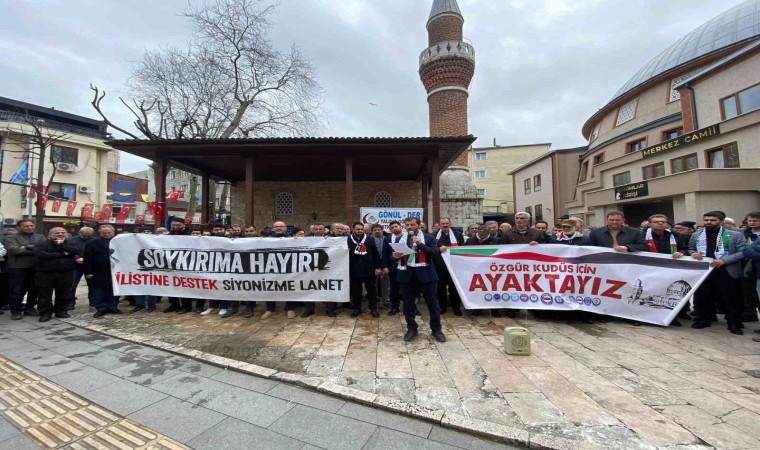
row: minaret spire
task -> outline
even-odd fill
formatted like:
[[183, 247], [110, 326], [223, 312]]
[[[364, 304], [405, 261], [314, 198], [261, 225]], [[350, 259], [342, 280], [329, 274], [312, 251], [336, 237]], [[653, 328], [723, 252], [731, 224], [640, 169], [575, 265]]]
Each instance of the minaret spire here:
[[464, 20], [456, 0], [434, 0], [434, 1], [428, 21], [428, 23], [436, 17], [440, 15], [454, 15], [459, 16], [462, 20]]

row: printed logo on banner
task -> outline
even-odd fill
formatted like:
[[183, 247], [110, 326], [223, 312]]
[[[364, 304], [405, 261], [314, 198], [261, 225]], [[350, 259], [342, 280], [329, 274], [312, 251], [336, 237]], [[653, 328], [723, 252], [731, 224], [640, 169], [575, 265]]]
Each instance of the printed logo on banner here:
[[485, 301], [489, 302], [492, 301], [493, 297], [493, 295], [489, 293], [486, 293], [484, 297]]
[[[484, 295], [499, 293], [499, 302], [513, 301], [513, 307], [536, 309], [565, 308], [566, 303], [574, 309], [599, 313], [604, 306], [604, 314], [662, 325], [668, 325], [672, 310], [681, 306], [688, 300], [710, 272], [709, 263], [688, 258], [674, 259], [666, 255], [643, 252], [621, 253], [608, 249], [579, 246], [487, 246], [453, 248], [441, 255], [454, 281], [464, 304], [474, 307], [482, 303]], [[630, 277], [631, 267], [635, 267], [638, 277]], [[496, 302], [487, 307], [505, 307]]]
[[493, 295], [493, 297], [494, 301], [498, 302], [502, 299], [501, 298], [500, 294], [497, 293]]

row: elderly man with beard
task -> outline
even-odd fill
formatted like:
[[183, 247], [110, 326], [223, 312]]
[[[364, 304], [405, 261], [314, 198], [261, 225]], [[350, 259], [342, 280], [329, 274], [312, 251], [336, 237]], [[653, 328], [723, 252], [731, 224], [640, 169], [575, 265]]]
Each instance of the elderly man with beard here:
[[445, 342], [446, 338], [441, 330], [440, 308], [436, 294], [436, 288], [438, 277], [433, 265], [435, 259], [440, 252], [433, 236], [422, 232], [419, 228], [419, 220], [413, 217], [404, 219], [404, 224], [407, 231], [406, 245], [415, 253], [407, 255], [397, 252], [392, 253], [393, 259], [397, 261], [398, 277], [404, 302], [404, 314], [407, 325], [407, 331], [404, 335], [404, 341], [408, 342], [414, 339], [418, 333], [418, 328], [415, 318], [415, 311], [414, 298], [418, 292], [422, 292], [429, 310], [431, 334], [437, 342]]
[[[54, 313], [56, 318], [66, 318], [70, 317], [66, 310], [69, 298], [69, 294], [73, 279], [73, 272], [77, 264], [75, 260], [80, 249], [66, 238], [66, 229], [59, 227], [55, 227], [50, 230], [48, 239], [41, 241], [35, 245], [34, 252], [36, 259], [36, 272], [35, 281], [38, 297], [39, 322], [49, 321]], [[55, 303], [53, 303], [53, 293], [55, 293]]]
[[116, 314], [122, 313], [118, 308], [118, 296], [113, 295], [113, 288], [111, 272], [110, 249], [110, 243], [116, 232], [112, 225], [101, 225], [98, 230], [101, 237], [92, 239], [85, 244], [83, 266], [82, 268], [90, 287], [94, 292], [96, 313], [92, 317], [99, 318], [109, 313]]
[[742, 269], [743, 251], [747, 244], [745, 239], [740, 232], [726, 229], [722, 226], [725, 214], [719, 211], [713, 211], [703, 214], [703, 222], [704, 228], [691, 236], [688, 247], [690, 254], [694, 259], [701, 260], [705, 257], [714, 259], [709, 263], [713, 270], [694, 294], [695, 310], [699, 313], [691, 327], [698, 329], [711, 327], [711, 322], [716, 320], [716, 300], [722, 301], [726, 311], [725, 315], [729, 332], [738, 335], [743, 335], [741, 319], [741, 299], [739, 295], [739, 281], [742, 275]]
[[347, 239], [349, 258], [350, 293], [354, 309], [350, 317], [358, 317], [362, 312], [363, 287], [366, 288], [371, 317], [378, 318], [377, 301], [375, 279], [382, 271], [382, 260], [373, 239], [364, 233], [364, 225], [360, 222], [353, 222], [353, 233]]

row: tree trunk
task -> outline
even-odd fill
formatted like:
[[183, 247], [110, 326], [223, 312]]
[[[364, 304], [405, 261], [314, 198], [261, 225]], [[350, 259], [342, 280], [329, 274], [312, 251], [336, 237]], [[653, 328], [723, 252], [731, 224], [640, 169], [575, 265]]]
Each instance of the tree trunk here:
[[40, 196], [42, 192], [44, 192], [42, 184], [44, 180], [44, 168], [46, 156], [46, 145], [39, 145], [37, 176], [37, 183], [36, 190], [37, 188], [35, 207], [35, 218], [34, 216], [35, 230], [37, 233], [44, 234], [44, 218], [45, 216], [44, 209], [40, 207]]
[[196, 212], [197, 206], [197, 190], [198, 184], [196, 175], [192, 175], [190, 181], [188, 197], [188, 204], [185, 218], [186, 217], [194, 218]]

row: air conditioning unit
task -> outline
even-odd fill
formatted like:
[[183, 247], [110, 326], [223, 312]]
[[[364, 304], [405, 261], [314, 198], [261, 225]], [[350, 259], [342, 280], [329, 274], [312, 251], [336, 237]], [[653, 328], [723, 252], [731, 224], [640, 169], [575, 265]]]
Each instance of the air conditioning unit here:
[[77, 170], [77, 166], [73, 164], [69, 163], [59, 162], [56, 165], [57, 170], [63, 172], [73, 172]]
[[86, 186], [79, 186], [78, 191], [81, 193], [89, 194], [94, 192], [94, 190], [92, 187]]
[[11, 218], [4, 218], [3, 221], [3, 225], [6, 226], [15, 226], [17, 221], [17, 219]]
[[512, 355], [524, 355], [526, 356], [531, 354], [531, 349], [530, 336], [528, 330], [522, 327], [506, 327], [504, 330], [504, 337], [505, 353]]

